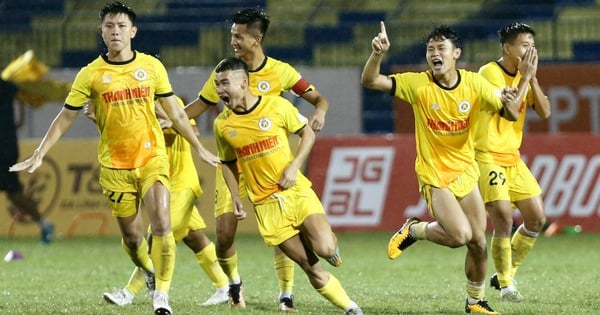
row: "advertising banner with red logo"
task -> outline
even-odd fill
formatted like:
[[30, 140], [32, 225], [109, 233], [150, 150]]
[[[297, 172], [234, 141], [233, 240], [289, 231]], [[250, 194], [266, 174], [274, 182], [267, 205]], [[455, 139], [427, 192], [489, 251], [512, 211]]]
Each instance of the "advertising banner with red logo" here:
[[[414, 135], [385, 135], [381, 136], [337, 137], [324, 137], [318, 138], [307, 166], [308, 175], [321, 199], [332, 226], [338, 231], [396, 231], [407, 217], [415, 216], [426, 219], [430, 218], [426, 204], [419, 194], [414, 165], [416, 155]], [[580, 225], [584, 232], [600, 232], [600, 135], [583, 134], [526, 134], [521, 151], [523, 158], [542, 187], [546, 214], [550, 222], [559, 222], [564, 225]]]

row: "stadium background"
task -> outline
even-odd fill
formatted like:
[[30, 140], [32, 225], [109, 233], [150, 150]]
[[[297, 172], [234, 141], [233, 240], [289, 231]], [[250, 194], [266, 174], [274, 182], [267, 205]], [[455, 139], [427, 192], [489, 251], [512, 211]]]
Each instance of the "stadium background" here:
[[[385, 21], [392, 45], [385, 58], [382, 72], [425, 69], [423, 39], [434, 24], [443, 23], [454, 26], [464, 41], [460, 66], [474, 70], [484, 63], [498, 58], [499, 46], [496, 31], [500, 26], [516, 20], [528, 23], [537, 31], [536, 44], [540, 53], [539, 79], [553, 105], [553, 116], [543, 123], [530, 114], [522, 152], [542, 186], [549, 219], [568, 226], [581, 225], [584, 232], [600, 230], [600, 1], [580, 0], [531, 1], [489, 0], [401, 0], [397, 1], [319, 0], [300, 1], [280, 0], [245, 1], [215, 0], [126, 0], [138, 13], [138, 34], [133, 43], [135, 49], [159, 56], [167, 66], [176, 92], [189, 101], [193, 98], [215, 64], [230, 53], [228, 16], [235, 10], [244, 7], [264, 7], [272, 22], [265, 41], [266, 53], [294, 65], [329, 98], [332, 106], [307, 167], [307, 171], [324, 203], [334, 227], [339, 230], [394, 230], [406, 215], [426, 215], [424, 204], [418, 195], [413, 168], [414, 152], [412, 113], [408, 107], [387, 95], [361, 89], [359, 82], [361, 69], [370, 51], [370, 40], [378, 33], [380, 19]], [[88, 63], [104, 49], [97, 33], [99, 8], [107, 1], [41, 0], [0, 0], [0, 65], [5, 66], [26, 50], [33, 49], [37, 58], [52, 68], [50, 78], [71, 81], [79, 67]], [[116, 227], [97, 185], [96, 129], [81, 116], [63, 140], [51, 152], [43, 169], [33, 174], [20, 174], [29, 194], [38, 201], [49, 218], [57, 223], [57, 232], [65, 234], [118, 234]], [[51, 102], [40, 108], [26, 108], [24, 126], [19, 131], [22, 158], [27, 156], [39, 142], [61, 104]], [[12, 221], [6, 210], [9, 206], [3, 194], [0, 198], [0, 235], [37, 234], [37, 227]], [[202, 165], [199, 170], [205, 195], [198, 203], [212, 232], [213, 171]], [[206, 144], [214, 148], [214, 142], [210, 136], [212, 112], [197, 120]], [[243, 223], [242, 231], [256, 231], [253, 218]], [[294, 100], [302, 112], [309, 113], [312, 108], [303, 101]]]

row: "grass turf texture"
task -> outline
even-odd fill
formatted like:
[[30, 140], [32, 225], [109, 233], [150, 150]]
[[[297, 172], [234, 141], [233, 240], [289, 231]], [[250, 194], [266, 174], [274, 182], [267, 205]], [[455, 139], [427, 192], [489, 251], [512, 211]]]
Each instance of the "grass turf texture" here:
[[[133, 267], [116, 238], [75, 237], [58, 240], [47, 246], [32, 238], [0, 238], [0, 256], [12, 249], [21, 252], [25, 258], [7, 263], [0, 261], [0, 314], [148, 314], [152, 312], [151, 299], [143, 291], [130, 306], [122, 307], [106, 304], [101, 293], [123, 287]], [[395, 261], [386, 258], [386, 244], [392, 233], [362, 233], [358, 234], [337, 234], [344, 263], [340, 268], [333, 268], [323, 261], [324, 266], [339, 278], [351, 297], [359, 303], [366, 314], [464, 314], [465, 284], [463, 265], [465, 248], [448, 249], [422, 241], [416, 243]], [[501, 303], [498, 291], [489, 287], [489, 276], [494, 271], [490, 256], [486, 282], [486, 295], [492, 307], [503, 314], [597, 314], [600, 309], [599, 273], [600, 251], [600, 233], [541, 237], [517, 275], [519, 288], [528, 301], [520, 304]], [[196, 262], [190, 250], [181, 244], [178, 247], [176, 268], [171, 290], [171, 304], [175, 314], [276, 314], [278, 288], [272, 260], [273, 251], [256, 235], [239, 235], [237, 241], [240, 263], [240, 272], [245, 282], [246, 310], [229, 310], [227, 305], [205, 307], [199, 305], [214, 293], [214, 288]], [[295, 302], [301, 314], [341, 314], [342, 310], [337, 309], [313, 290], [302, 271], [296, 266]]]

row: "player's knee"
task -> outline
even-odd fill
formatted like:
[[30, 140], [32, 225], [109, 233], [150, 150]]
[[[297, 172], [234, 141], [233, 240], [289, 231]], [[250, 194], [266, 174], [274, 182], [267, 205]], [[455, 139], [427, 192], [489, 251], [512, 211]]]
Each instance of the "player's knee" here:
[[329, 242], [320, 242], [314, 246], [313, 247], [314, 250], [317, 255], [324, 258], [329, 258], [336, 254], [337, 247], [335, 243], [336, 242], [331, 241]]
[[470, 230], [466, 229], [460, 229], [450, 234], [449, 233], [447, 241], [449, 242], [451, 247], [459, 247], [463, 246], [468, 243], [471, 239], [472, 237], [472, 233]]
[[546, 221], [546, 217], [544, 216], [540, 216], [542, 217], [539, 217], [524, 221], [524, 225], [527, 231], [530, 231], [534, 233], [539, 233], [542, 229]]
[[469, 250], [473, 252], [478, 253], [479, 256], [484, 256], [486, 255], [487, 247], [487, 243], [486, 238], [484, 233], [480, 236], [475, 235], [471, 238], [472, 239], [468, 241], [467, 246]]

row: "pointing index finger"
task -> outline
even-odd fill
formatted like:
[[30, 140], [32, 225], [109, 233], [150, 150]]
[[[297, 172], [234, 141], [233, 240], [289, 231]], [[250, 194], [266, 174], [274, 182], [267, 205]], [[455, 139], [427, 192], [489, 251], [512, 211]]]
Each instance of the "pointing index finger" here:
[[386, 38], [387, 36], [385, 25], [383, 21], [380, 21], [380, 31], [382, 34], [382, 36], [383, 34]]

